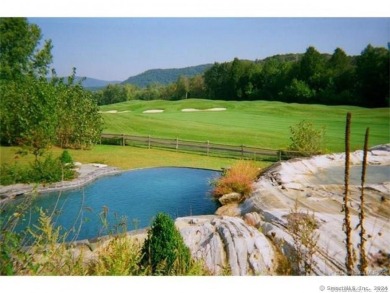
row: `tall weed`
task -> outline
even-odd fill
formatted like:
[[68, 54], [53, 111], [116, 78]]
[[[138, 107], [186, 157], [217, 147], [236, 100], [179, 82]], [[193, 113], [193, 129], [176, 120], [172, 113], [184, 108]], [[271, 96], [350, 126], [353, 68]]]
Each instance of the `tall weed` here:
[[124, 234], [116, 236], [100, 251], [99, 251], [97, 259], [91, 262], [89, 266], [88, 274], [100, 276], [117, 276], [138, 275], [142, 275], [143, 273], [138, 265], [141, 258], [141, 247]]
[[[157, 219], [163, 218], [162, 225], [153, 225], [152, 229], [149, 234], [148, 240], [142, 247], [142, 242], [137, 242], [125, 234], [124, 219], [119, 217], [119, 224], [110, 229], [111, 233], [120, 232], [111, 235], [107, 242], [101, 242], [99, 247], [93, 252], [86, 253], [82, 248], [66, 242], [67, 234], [62, 228], [53, 226], [53, 215], [49, 215], [41, 210], [38, 224], [28, 228], [22, 232], [15, 232], [16, 223], [23, 219], [23, 210], [18, 212], [14, 212], [9, 218], [0, 217], [0, 275], [14, 275], [67, 276], [94, 275], [98, 276], [159, 275], [181, 275], [204, 276], [210, 274], [202, 261], [196, 261], [192, 259], [188, 247], [186, 247], [180, 234], [176, 229], [172, 220], [166, 215], [159, 215]], [[107, 227], [111, 227], [110, 223], [106, 222]], [[24, 205], [28, 210], [28, 204]]]
[[298, 206], [298, 201], [296, 201], [293, 208], [287, 216], [287, 221], [288, 223], [287, 228], [293, 239], [295, 252], [293, 256], [293, 262], [296, 266], [298, 270], [296, 274], [303, 275], [311, 275], [314, 267], [316, 263], [314, 259], [314, 255], [317, 251], [317, 243], [320, 235], [316, 231], [318, 224], [315, 218], [314, 214], [309, 214], [309, 212], [303, 213], [299, 211]]
[[224, 175], [215, 182], [214, 183], [214, 189], [212, 193], [214, 197], [218, 198], [225, 194], [235, 192], [239, 193], [244, 197], [249, 196], [253, 189], [252, 185], [257, 178], [259, 174], [259, 169], [253, 162], [249, 161], [239, 161], [233, 165], [226, 171]]

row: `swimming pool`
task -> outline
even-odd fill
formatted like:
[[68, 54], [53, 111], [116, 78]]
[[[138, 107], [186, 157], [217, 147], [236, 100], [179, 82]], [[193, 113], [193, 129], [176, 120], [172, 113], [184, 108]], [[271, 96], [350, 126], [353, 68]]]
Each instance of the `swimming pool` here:
[[[93, 238], [117, 232], [121, 229], [131, 230], [144, 228], [150, 225], [153, 218], [158, 212], [165, 212], [173, 218], [190, 215], [213, 214], [219, 205], [213, 200], [209, 193], [212, 187], [209, 182], [220, 176], [220, 172], [202, 169], [182, 168], [151, 168], [130, 171], [111, 176], [101, 178], [82, 188], [73, 190], [41, 194], [34, 199], [22, 225], [18, 225], [18, 230], [37, 223], [40, 207], [47, 214], [53, 215], [53, 221], [56, 227], [61, 226], [63, 231], [69, 233], [66, 238], [67, 241]], [[9, 203], [14, 207], [24, 199], [20, 198]], [[6, 209], [10, 211], [14, 208], [10, 207]]]

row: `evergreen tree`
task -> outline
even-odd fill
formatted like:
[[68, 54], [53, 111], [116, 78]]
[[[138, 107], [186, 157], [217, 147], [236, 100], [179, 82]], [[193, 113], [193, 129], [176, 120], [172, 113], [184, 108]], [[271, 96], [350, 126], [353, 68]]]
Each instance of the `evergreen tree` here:
[[147, 239], [145, 241], [142, 250], [142, 256], [141, 263], [144, 267], [149, 268], [152, 275], [185, 275], [189, 270], [191, 261], [191, 257], [189, 249], [185, 244], [180, 234], [176, 229], [173, 221], [167, 214], [159, 213], [154, 220], [148, 233]]

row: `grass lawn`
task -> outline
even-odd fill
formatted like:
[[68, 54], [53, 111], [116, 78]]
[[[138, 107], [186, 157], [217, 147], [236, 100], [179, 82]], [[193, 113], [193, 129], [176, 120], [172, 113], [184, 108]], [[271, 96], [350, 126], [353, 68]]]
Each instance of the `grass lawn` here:
[[[254, 146], [275, 149], [286, 149], [290, 143], [290, 127], [304, 120], [312, 121], [316, 127], [326, 126], [325, 148], [329, 152], [343, 152], [344, 144], [345, 116], [348, 111], [352, 114], [351, 149], [362, 149], [364, 138], [365, 128], [370, 126], [370, 146], [386, 143], [390, 142], [389, 108], [370, 109], [352, 106], [335, 106], [292, 104], [279, 102], [259, 101], [218, 101], [194, 99], [177, 101], [134, 101], [102, 106], [101, 112], [116, 110], [120, 113], [103, 113], [105, 124], [104, 133], [144, 135], [167, 138], [177, 138], [228, 144]], [[215, 112], [202, 111], [198, 112], [181, 112], [186, 108], [205, 109], [216, 108], [227, 108], [227, 111]], [[163, 113], [145, 114], [141, 112], [153, 109], [163, 109]]]
[[[106, 133], [149, 135], [157, 137], [186, 139], [219, 143], [253, 146], [275, 149], [286, 149], [290, 142], [290, 132], [289, 127], [298, 123], [303, 120], [312, 121], [317, 127], [326, 126], [326, 151], [331, 152], [343, 152], [344, 144], [345, 117], [347, 112], [352, 112], [351, 149], [362, 149], [365, 128], [370, 126], [370, 146], [390, 142], [390, 127], [389, 108], [370, 109], [350, 106], [334, 106], [291, 104], [276, 102], [259, 101], [245, 102], [217, 101], [194, 99], [177, 101], [132, 101], [100, 107], [102, 112], [116, 110], [120, 113], [103, 113]], [[108, 146], [98, 145], [89, 151], [71, 150], [70, 152], [75, 161], [79, 161], [83, 163], [102, 163], [126, 169], [165, 166], [182, 166], [213, 169], [219, 170], [223, 167], [231, 165], [234, 159], [215, 157], [162, 150], [115, 146]], [[16, 147], [0, 147], [0, 163], [14, 163]], [[226, 111], [216, 112], [201, 111], [197, 112], [181, 112], [186, 108], [204, 109], [215, 108], [226, 108]], [[17, 158], [18, 164], [25, 164], [33, 160], [32, 156]], [[164, 109], [164, 113], [148, 114], [142, 114], [143, 110]], [[50, 150], [56, 157], [63, 151], [57, 147]], [[270, 162], [257, 162], [261, 168], [271, 164]]]
[[[229, 166], [237, 160], [233, 159], [183, 153], [171, 151], [130, 147], [98, 145], [91, 150], [69, 150], [70, 153], [74, 160], [83, 163], [100, 163], [118, 167], [122, 169], [129, 169], [149, 167], [172, 166], [189, 167], [210, 169], [217, 170], [221, 170], [221, 168]], [[33, 161], [34, 157], [30, 155], [23, 157], [18, 157], [15, 161], [15, 154], [18, 149], [17, 147], [0, 147], [0, 163], [4, 163], [13, 164], [16, 160], [18, 164], [27, 164]], [[50, 152], [56, 157], [60, 155], [63, 149], [58, 148], [51, 148]], [[272, 162], [255, 162], [260, 167], [264, 167], [269, 166]]]

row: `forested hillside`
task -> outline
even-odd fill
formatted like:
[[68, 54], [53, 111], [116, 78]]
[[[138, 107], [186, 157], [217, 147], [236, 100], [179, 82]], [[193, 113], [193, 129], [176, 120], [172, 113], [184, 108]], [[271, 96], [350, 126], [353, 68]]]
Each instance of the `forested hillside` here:
[[323, 54], [313, 47], [309, 47], [304, 54], [293, 54], [277, 55], [255, 61], [235, 59], [231, 62], [215, 63], [211, 66], [203, 64], [200, 68], [207, 69], [202, 73], [192, 76], [185, 75], [186, 70], [151, 70], [135, 78], [141, 78], [145, 85], [149, 77], [162, 82], [150, 84], [145, 88], [128, 83], [129, 79], [122, 85], [109, 85], [104, 89], [95, 93], [94, 97], [100, 105], [113, 103], [136, 99], [147, 100], [161, 99], [166, 100], [176, 100], [190, 98], [203, 98], [217, 100], [268, 100], [311, 104], [315, 103], [329, 105], [354, 105], [368, 107], [389, 107], [389, 49], [367, 45], [358, 56], [349, 56], [340, 48], [336, 48], [333, 54]]
[[286, 102], [311, 103], [317, 103], [329, 105], [337, 105], [344, 104], [371, 107], [384, 107], [389, 105], [389, 51], [385, 48], [378, 48], [368, 45], [359, 56], [348, 56], [342, 49], [337, 48], [332, 55], [319, 53], [314, 47], [309, 47], [303, 55], [279, 55], [256, 62], [244, 61], [236, 58], [232, 62], [216, 63], [204, 73], [204, 80], [207, 98], [227, 100], [274, 100]]
[[131, 84], [143, 88], [148, 86], [154, 84], [166, 85], [175, 82], [180, 76], [191, 77], [204, 73], [204, 71], [211, 67], [211, 64], [205, 64], [201, 65], [189, 67], [173, 69], [152, 69], [138, 75], [130, 77], [126, 80], [121, 83], [124, 84]]

